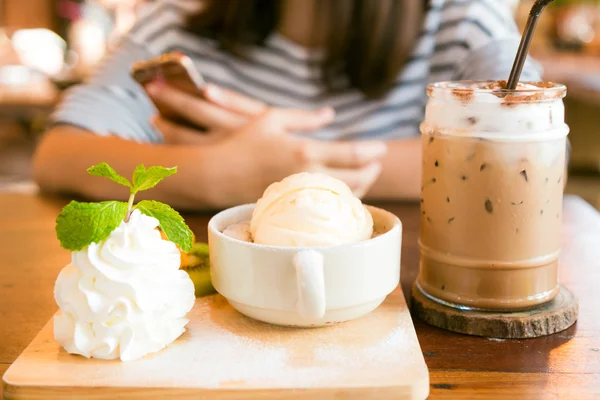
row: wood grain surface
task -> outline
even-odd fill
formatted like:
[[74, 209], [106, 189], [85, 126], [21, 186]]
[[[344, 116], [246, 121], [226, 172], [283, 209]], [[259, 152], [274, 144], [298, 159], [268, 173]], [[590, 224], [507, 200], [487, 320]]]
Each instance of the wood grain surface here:
[[[430, 398], [501, 399], [551, 399], [562, 398], [592, 399], [600, 396], [600, 215], [590, 205], [575, 197], [566, 197], [564, 206], [563, 249], [561, 257], [560, 280], [581, 300], [578, 322], [566, 331], [540, 338], [520, 340], [492, 340], [445, 331], [414, 320], [417, 335], [430, 373], [431, 391]], [[54, 282], [59, 271], [69, 261], [69, 254], [60, 248], [53, 231], [55, 218], [64, 200], [42, 198], [28, 195], [0, 194], [0, 360], [0, 369], [13, 362], [38, 333], [56, 310], [52, 294]], [[418, 270], [418, 248], [419, 210], [416, 204], [383, 203], [377, 205], [398, 215], [403, 223], [402, 286], [405, 296], [410, 294], [410, 288]], [[206, 226], [211, 214], [186, 215], [186, 219], [200, 240], [206, 240]]]
[[272, 397], [290, 399], [326, 399], [343, 398], [362, 399], [376, 396], [380, 399], [426, 399], [429, 389], [428, 373], [403, 294], [399, 287], [376, 310], [362, 318], [322, 329], [296, 329], [279, 327], [259, 322], [243, 316], [233, 309], [221, 295], [213, 295], [199, 298], [188, 315], [190, 321], [184, 334], [166, 349], [134, 362], [105, 361], [69, 355], [54, 341], [51, 320], [15, 362], [4, 377], [4, 394], [7, 399], [62, 399], [67, 392], [71, 398], [90, 399], [98, 395], [130, 399], [155, 398], [167, 392], [171, 398], [207, 398], [216, 399]]

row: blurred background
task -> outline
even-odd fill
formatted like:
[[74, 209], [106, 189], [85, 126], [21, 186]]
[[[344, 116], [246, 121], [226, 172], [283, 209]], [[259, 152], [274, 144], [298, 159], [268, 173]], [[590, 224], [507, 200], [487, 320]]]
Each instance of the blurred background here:
[[[31, 181], [30, 160], [38, 138], [45, 128], [48, 116], [66, 88], [83, 80], [111, 47], [134, 24], [136, 9], [150, 0], [0, 0], [0, 190], [36, 190]], [[571, 128], [570, 138], [573, 150], [567, 191], [581, 196], [600, 210], [600, 0], [555, 0], [540, 19], [531, 52], [544, 67], [546, 80], [557, 81], [568, 85], [568, 95], [566, 100], [567, 122]], [[518, 25], [523, 27], [533, 0], [496, 0], [511, 3]]]

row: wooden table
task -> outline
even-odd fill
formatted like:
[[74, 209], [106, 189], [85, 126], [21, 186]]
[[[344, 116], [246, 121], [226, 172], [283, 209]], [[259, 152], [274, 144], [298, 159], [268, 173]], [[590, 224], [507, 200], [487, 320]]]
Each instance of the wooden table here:
[[[566, 331], [542, 338], [525, 340], [492, 340], [446, 332], [415, 320], [415, 325], [431, 378], [431, 398], [506, 399], [585, 399], [600, 398], [600, 214], [579, 198], [568, 196], [565, 200], [561, 280], [580, 298], [580, 314], [578, 323]], [[54, 220], [65, 200], [44, 198], [23, 194], [0, 194], [0, 341], [0, 376], [45, 324], [57, 309], [53, 297], [53, 285], [59, 271], [69, 260], [69, 254], [60, 248], [54, 234]], [[379, 204], [398, 215], [404, 223], [402, 266], [402, 285], [405, 295], [410, 293], [410, 287], [416, 276], [418, 261], [417, 241], [419, 222], [417, 204]], [[186, 217], [199, 240], [206, 240], [206, 228], [210, 214], [197, 214]]]

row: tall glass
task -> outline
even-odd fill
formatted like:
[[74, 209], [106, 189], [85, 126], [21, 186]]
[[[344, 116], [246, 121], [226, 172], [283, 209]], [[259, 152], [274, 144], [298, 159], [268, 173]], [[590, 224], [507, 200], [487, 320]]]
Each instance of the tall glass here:
[[549, 83], [520, 84], [515, 92], [504, 92], [498, 82], [463, 82], [436, 83], [429, 86], [425, 120], [421, 126], [423, 159], [420, 246], [421, 259], [417, 285], [425, 295], [445, 304], [461, 308], [508, 310], [528, 308], [551, 300], [558, 293], [558, 264], [565, 163], [567, 127], [564, 121], [564, 106], [562, 100], [566, 92], [564, 85]]

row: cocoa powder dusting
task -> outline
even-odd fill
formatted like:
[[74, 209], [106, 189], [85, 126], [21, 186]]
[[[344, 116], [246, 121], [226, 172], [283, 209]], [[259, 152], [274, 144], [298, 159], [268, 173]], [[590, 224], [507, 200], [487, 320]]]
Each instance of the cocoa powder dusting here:
[[426, 92], [427, 96], [431, 98], [432, 96], [433, 98], [433, 94], [434, 90], [432, 86], [428, 86], [426, 90]]
[[[492, 94], [503, 100], [500, 104], [504, 107], [511, 108], [517, 107], [521, 103], [525, 103], [538, 102], [544, 100], [552, 100], [564, 97], [565, 89], [561, 89], [553, 82], [526, 82], [526, 84], [534, 88], [524, 86], [520, 83], [517, 87], [517, 91], [510, 91], [506, 90], [507, 81], [503, 80], [499, 81], [491, 83], [484, 88], [491, 90]], [[552, 89], [554, 88], [558, 90], [552, 91], [541, 91], [535, 92], [539, 89]]]
[[519, 95], [509, 94], [505, 96], [501, 104], [506, 107], [511, 107], [509, 108], [515, 107], [519, 105], [519, 103], [525, 103], [538, 102], [542, 100], [546, 99], [546, 95], [542, 92], [538, 92], [528, 95]]
[[453, 88], [451, 91], [453, 97], [454, 97], [465, 103], [467, 103], [473, 100], [474, 94], [474, 89], [466, 88]]
[[493, 82], [490, 84], [489, 84], [487, 88], [491, 90], [505, 90], [507, 85], [507, 81], [505, 80], [498, 80], [500, 81]]
[[553, 82], [549, 81], [550, 82], [538, 82], [534, 83], [534, 85], [540, 88], [552, 88], [556, 86], [557, 85]]
[[523, 94], [519, 95], [519, 91], [508, 94], [503, 98], [502, 105], [509, 108], [516, 107], [520, 103], [525, 103], [538, 102], [544, 100], [554, 100], [563, 98], [567, 89], [562, 88], [553, 82], [542, 82], [528, 83], [528, 84], [540, 89], [557, 89], [553, 91], [540, 91], [533, 93], [536, 89], [523, 88], [522, 93], [532, 93], [527, 95]]

